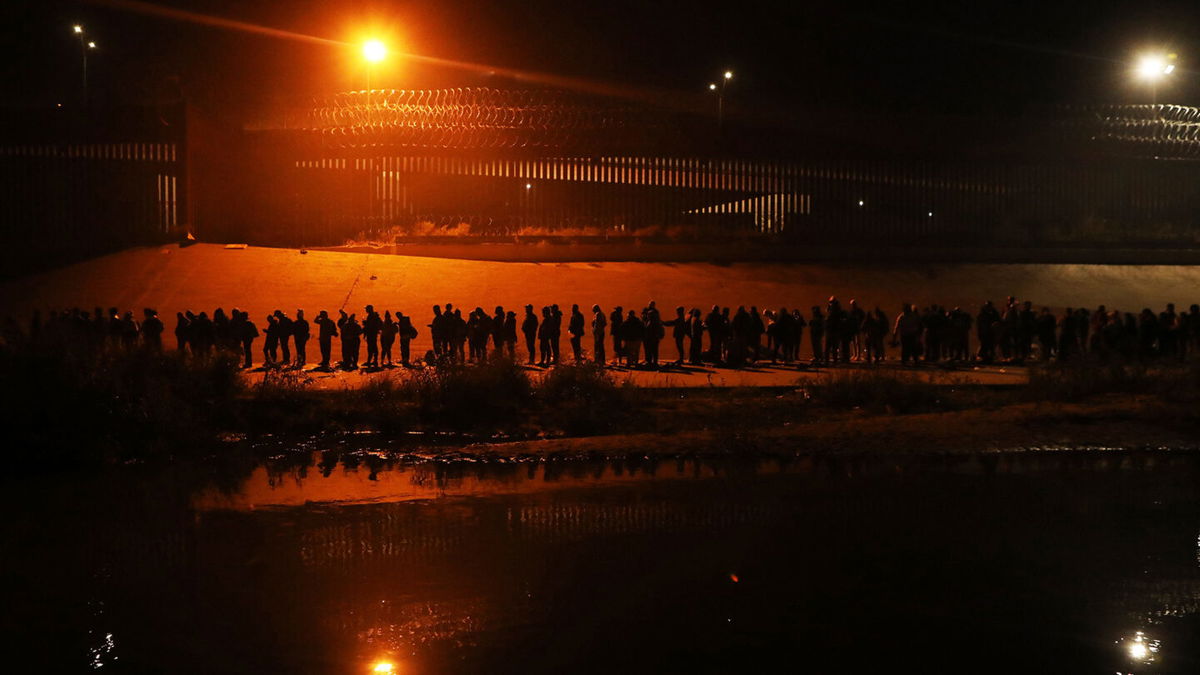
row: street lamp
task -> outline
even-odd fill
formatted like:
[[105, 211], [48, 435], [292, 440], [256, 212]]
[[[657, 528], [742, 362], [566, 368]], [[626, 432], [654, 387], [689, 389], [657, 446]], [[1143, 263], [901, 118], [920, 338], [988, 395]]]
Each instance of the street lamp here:
[[1174, 53], [1168, 54], [1147, 54], [1140, 57], [1135, 68], [1135, 73], [1138, 78], [1148, 83], [1151, 87], [1152, 103], [1157, 103], [1157, 89], [1160, 82], [1175, 71], [1176, 67], [1175, 61], [1178, 56]]
[[720, 80], [720, 84], [714, 83], [709, 83], [708, 87], [710, 91], [715, 92], [717, 96], [718, 108], [718, 125], [719, 131], [723, 126], [723, 102], [726, 85], [730, 82], [733, 77], [733, 72], [729, 70], [725, 70]]
[[364, 43], [363, 48], [363, 56], [368, 62], [375, 63], [379, 62], [385, 59], [387, 55], [387, 47], [381, 41], [372, 39]]
[[89, 51], [96, 49], [96, 42], [85, 38], [83, 25], [75, 24], [72, 27], [72, 31], [76, 36], [79, 42], [80, 46], [82, 65], [82, 99], [85, 106], [88, 98], [87, 93], [88, 86], [87, 71], [87, 56]]
[[372, 66], [377, 63], [381, 62], [386, 58], [388, 51], [386, 45], [378, 39], [372, 39], [367, 41], [363, 44], [362, 51], [363, 56], [366, 62], [366, 70], [367, 90], [366, 94], [367, 120], [369, 126], [372, 118], [371, 103], [371, 80]]

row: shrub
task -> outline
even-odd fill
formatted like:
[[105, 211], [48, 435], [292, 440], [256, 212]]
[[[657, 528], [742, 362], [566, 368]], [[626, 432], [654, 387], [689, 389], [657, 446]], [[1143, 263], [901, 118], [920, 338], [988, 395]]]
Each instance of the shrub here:
[[434, 367], [416, 371], [396, 387], [396, 394], [414, 403], [417, 417], [423, 422], [463, 429], [496, 428], [512, 427], [523, 422], [522, 416], [526, 413], [531, 399], [531, 383], [525, 371], [508, 360], [497, 360], [474, 366], [459, 364], [441, 364]]
[[947, 386], [934, 384], [929, 380], [921, 380], [914, 376], [886, 372], [853, 370], [832, 373], [814, 382], [800, 381], [810, 397], [816, 403], [836, 407], [858, 407], [875, 412], [885, 411], [899, 413], [923, 412], [943, 407], [946, 402]]
[[1074, 401], [1092, 396], [1117, 393], [1134, 394], [1159, 394], [1178, 401], [1195, 399], [1200, 390], [1200, 364], [1119, 362], [1101, 363], [1078, 361], [1030, 368], [1027, 396], [1033, 400]]
[[634, 408], [635, 391], [631, 384], [618, 385], [608, 371], [596, 364], [561, 365], [547, 373], [537, 386], [536, 395], [542, 406], [543, 421], [548, 425], [572, 435], [596, 434], [614, 429], [627, 419]]

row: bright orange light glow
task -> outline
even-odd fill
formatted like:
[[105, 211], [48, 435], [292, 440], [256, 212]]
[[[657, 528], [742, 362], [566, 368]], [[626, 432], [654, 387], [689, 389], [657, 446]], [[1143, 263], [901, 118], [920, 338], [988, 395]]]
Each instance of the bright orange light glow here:
[[377, 673], [395, 673], [396, 671], [395, 664], [385, 661], [381, 661], [374, 664], [372, 668], [372, 672]]
[[711, 90], [715, 90], [717, 89], [717, 85], [714, 83], [710, 83], [709, 85], [709, 89]]
[[739, 579], [738, 575], [731, 573], [729, 576], [730, 580], [734, 583], [738, 583]]
[[84, 31], [81, 25], [77, 24], [73, 26], [73, 32], [76, 34], [80, 34]]
[[726, 80], [732, 79], [733, 75], [732, 71], [725, 71], [724, 76]]
[[386, 46], [381, 41], [372, 39], [363, 44], [363, 55], [366, 60], [373, 63], [379, 62], [386, 58], [388, 50]]

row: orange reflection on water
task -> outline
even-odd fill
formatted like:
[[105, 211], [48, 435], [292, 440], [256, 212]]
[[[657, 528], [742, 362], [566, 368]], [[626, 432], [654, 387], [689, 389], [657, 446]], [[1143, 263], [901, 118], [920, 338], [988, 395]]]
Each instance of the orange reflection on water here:
[[[416, 465], [396, 464], [393, 468], [372, 472], [366, 465], [353, 468], [337, 467], [326, 477], [310, 466], [304, 473], [293, 471], [282, 476], [261, 465], [255, 469], [236, 493], [226, 493], [213, 486], [199, 493], [192, 502], [196, 510], [247, 510], [320, 504], [343, 505], [428, 500], [450, 497], [475, 497], [528, 494], [577, 488], [613, 487], [662, 480], [709, 479], [722, 473], [711, 465], [689, 462], [663, 461], [649, 470], [635, 470], [608, 463], [591, 465], [586, 472], [560, 473], [552, 469], [548, 477], [546, 463], [513, 466], [513, 472], [501, 474], [491, 471], [478, 471], [468, 467], [455, 472], [434, 463]], [[778, 464], [761, 464], [753, 472], [759, 474], [778, 473]]]

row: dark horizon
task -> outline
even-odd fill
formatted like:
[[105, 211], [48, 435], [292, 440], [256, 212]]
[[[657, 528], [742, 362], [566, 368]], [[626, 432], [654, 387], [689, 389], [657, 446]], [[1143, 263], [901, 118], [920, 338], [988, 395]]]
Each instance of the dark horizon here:
[[[473, 0], [445, 5], [424, 0], [404, 3], [294, 2], [195, 0], [154, 4], [354, 44], [367, 35], [384, 35], [395, 51], [654, 90], [703, 93], [726, 67], [736, 73], [728, 96], [742, 106], [793, 106], [1005, 116], [1043, 104], [1151, 102], [1151, 89], [1130, 77], [1130, 62], [1148, 48], [1179, 53], [1178, 70], [1157, 92], [1157, 101], [1187, 105], [1196, 101], [1198, 53], [1200, 8], [1188, 3], [1083, 3], [1050, 7], [1035, 4], [927, 2], [902, 8], [866, 6], [849, 10], [802, 4], [745, 3], [735, 7], [708, 2], [665, 8], [621, 2], [583, 8], [545, 0], [484, 2]], [[79, 48], [70, 25], [82, 23], [99, 45], [89, 61], [89, 88], [94, 102], [142, 101], [173, 96], [180, 89], [195, 105], [240, 116], [250, 108], [366, 86], [366, 71], [353, 48], [307, 43], [156, 17], [98, 3], [62, 1], [3, 10], [10, 29], [0, 38], [4, 67], [0, 92], [9, 105], [50, 105], [75, 101], [79, 90]], [[373, 88], [502, 87], [529, 86], [529, 81], [392, 59], [372, 75]]]

